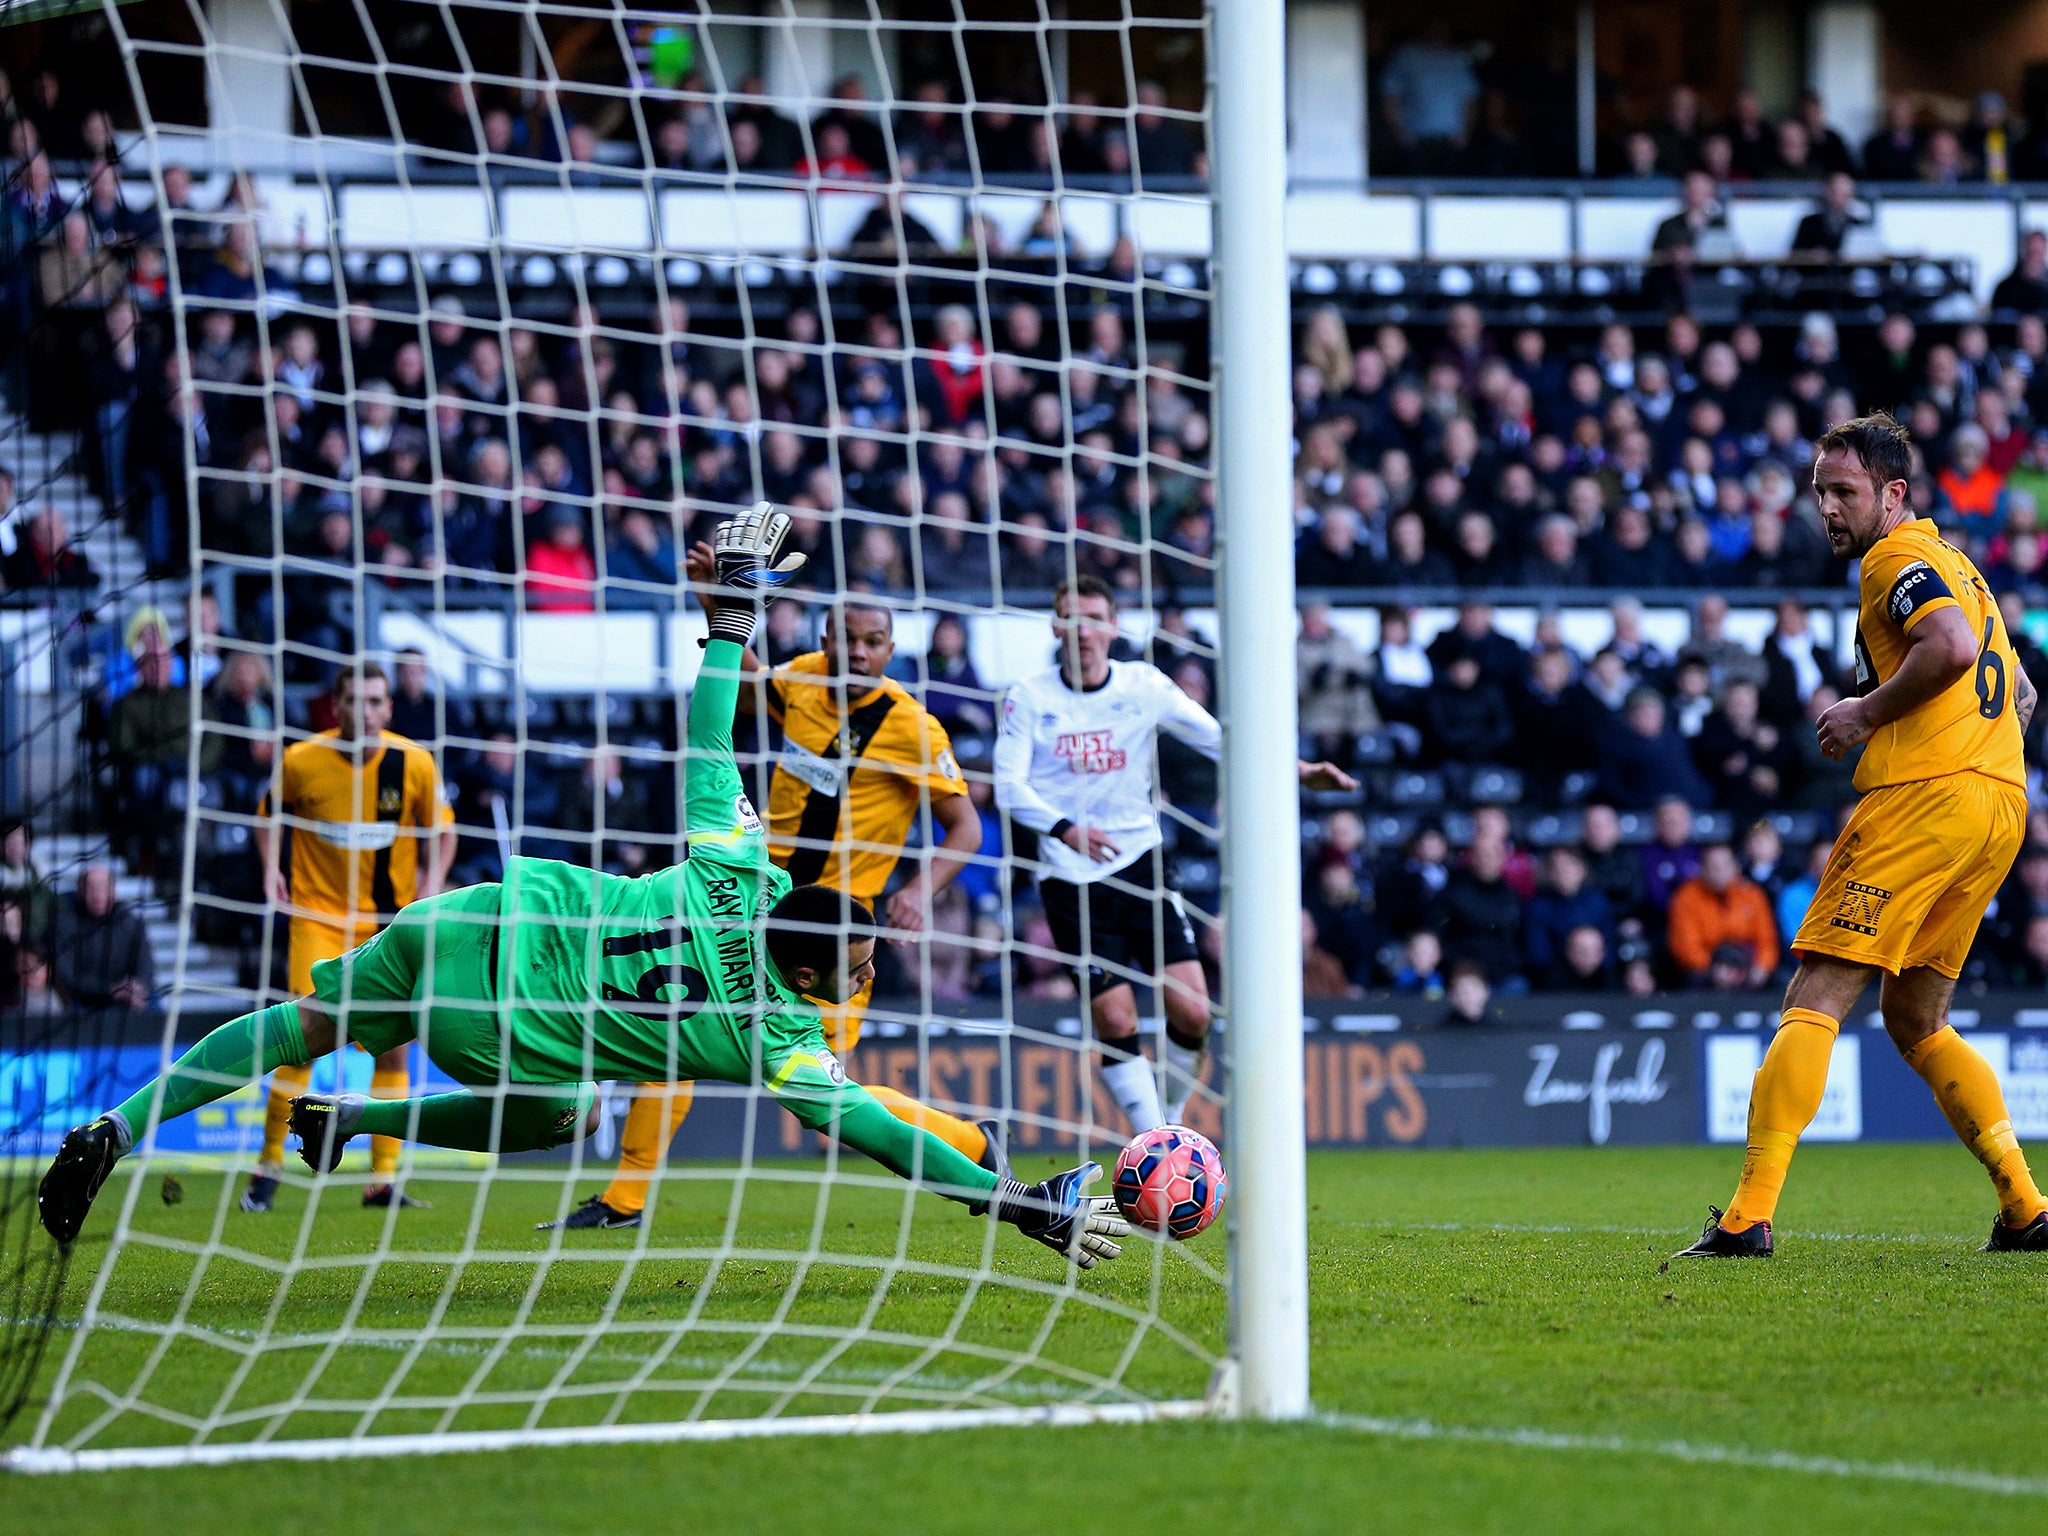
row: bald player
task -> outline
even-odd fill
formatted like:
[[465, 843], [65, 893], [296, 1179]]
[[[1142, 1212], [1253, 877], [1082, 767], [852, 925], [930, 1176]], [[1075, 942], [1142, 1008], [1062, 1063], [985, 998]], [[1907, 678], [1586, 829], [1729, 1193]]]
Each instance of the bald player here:
[[[763, 702], [785, 738], [771, 784], [767, 816], [771, 859], [798, 884], [820, 884], [874, 907], [903, 856], [909, 831], [929, 814], [923, 838], [930, 855], [890, 899], [885, 910], [890, 927], [909, 937], [925, 930], [933, 900], [981, 847], [981, 824], [943, 726], [886, 671], [895, 653], [891, 610], [855, 600], [841, 601], [828, 616], [820, 649], [766, 672], [750, 648], [743, 655], [742, 709]], [[650, 1181], [692, 1104], [691, 1084], [641, 1084], [622, 1129], [619, 1166], [610, 1185], [561, 1219], [565, 1228], [634, 1228], [643, 1221]], [[1004, 1168], [993, 1122], [972, 1123], [930, 1107], [890, 1087], [871, 1087], [868, 1092], [900, 1119], [932, 1133], [986, 1168]], [[842, 1058], [857, 1044], [872, 991], [872, 978], [850, 1001], [822, 1009], [829, 1048]], [[687, 561], [692, 582], [712, 580], [712, 551], [700, 543]]]

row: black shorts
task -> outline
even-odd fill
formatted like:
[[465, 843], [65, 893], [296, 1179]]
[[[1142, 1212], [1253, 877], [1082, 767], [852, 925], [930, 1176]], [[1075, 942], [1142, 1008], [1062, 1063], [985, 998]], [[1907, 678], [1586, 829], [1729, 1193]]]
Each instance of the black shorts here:
[[1158, 968], [1199, 958], [1194, 926], [1176, 881], [1166, 874], [1161, 850], [1155, 848], [1103, 880], [1082, 884], [1047, 878], [1040, 881], [1040, 894], [1050, 930], [1060, 954], [1083, 973], [1092, 993], [1131, 983], [1131, 976], [1152, 977]]

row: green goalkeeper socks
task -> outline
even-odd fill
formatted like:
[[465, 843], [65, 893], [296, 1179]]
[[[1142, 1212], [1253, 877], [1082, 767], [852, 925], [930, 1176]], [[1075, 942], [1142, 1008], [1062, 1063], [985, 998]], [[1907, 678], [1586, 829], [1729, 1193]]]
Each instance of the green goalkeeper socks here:
[[515, 1090], [504, 1095], [502, 1117], [494, 1117], [494, 1099], [460, 1091], [416, 1099], [364, 1101], [349, 1134], [385, 1135], [455, 1150], [513, 1152], [549, 1149], [575, 1139], [595, 1088], [585, 1088], [522, 1094]]
[[162, 1077], [151, 1080], [111, 1113], [125, 1129], [129, 1146], [151, 1122], [152, 1107], [160, 1124], [253, 1084], [276, 1065], [304, 1065], [310, 1058], [302, 1032], [297, 1002], [286, 1002], [238, 1017], [214, 1029], [177, 1059]]

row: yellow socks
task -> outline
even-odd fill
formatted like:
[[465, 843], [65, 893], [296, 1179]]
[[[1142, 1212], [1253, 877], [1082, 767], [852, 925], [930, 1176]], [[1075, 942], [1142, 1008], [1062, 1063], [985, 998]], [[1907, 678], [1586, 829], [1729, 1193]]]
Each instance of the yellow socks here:
[[988, 1137], [978, 1126], [928, 1106], [893, 1088], [869, 1087], [867, 1091], [898, 1119], [933, 1134], [973, 1162], [980, 1162], [988, 1147]]
[[1734, 1233], [1772, 1219], [1798, 1138], [1818, 1111], [1823, 1096], [1832, 1049], [1840, 1022], [1812, 1009], [1788, 1008], [1754, 1079], [1748, 1121], [1747, 1151], [1737, 1191], [1720, 1225]]
[[[656, 1167], [663, 1161], [674, 1134], [691, 1109], [692, 1084], [642, 1085], [624, 1121], [617, 1171], [601, 1197], [608, 1207], [623, 1214], [636, 1214], [646, 1207], [650, 1180]], [[971, 1160], [978, 1161], [987, 1153], [987, 1136], [976, 1125], [930, 1107], [892, 1088], [869, 1088], [869, 1092], [897, 1118], [932, 1133]]]
[[274, 1175], [282, 1168], [285, 1139], [291, 1099], [307, 1093], [310, 1083], [311, 1069], [309, 1065], [279, 1065], [272, 1070], [266, 1113], [264, 1140], [258, 1166], [259, 1171]]
[[607, 1206], [623, 1214], [638, 1214], [647, 1204], [649, 1183], [656, 1167], [662, 1162], [675, 1132], [689, 1113], [693, 1100], [693, 1083], [641, 1085], [622, 1127], [619, 1164], [614, 1176], [601, 1197]]
[[[373, 1184], [389, 1184], [398, 1170], [402, 1140], [393, 1136], [375, 1135], [371, 1138], [371, 1168]], [[396, 1068], [379, 1068], [373, 1071], [370, 1097], [379, 1100], [406, 1099], [409, 1091], [409, 1068], [402, 1065]]]
[[1998, 1080], [1986, 1060], [1951, 1026], [1946, 1026], [1905, 1053], [1905, 1060], [1928, 1084], [1955, 1133], [1989, 1171], [1999, 1196], [2001, 1221], [2012, 1228], [2027, 1225], [2048, 1206], [2033, 1179], [2013, 1130]]

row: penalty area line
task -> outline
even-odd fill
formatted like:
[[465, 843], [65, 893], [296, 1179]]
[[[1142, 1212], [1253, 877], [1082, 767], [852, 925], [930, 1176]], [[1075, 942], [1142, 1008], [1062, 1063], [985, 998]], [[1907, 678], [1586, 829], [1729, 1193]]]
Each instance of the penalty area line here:
[[1622, 1436], [1558, 1432], [1534, 1428], [1448, 1425], [1426, 1420], [1333, 1414], [1319, 1416], [1316, 1421], [1330, 1428], [1390, 1439], [1463, 1442], [1533, 1449], [1650, 1457], [1701, 1465], [1729, 1466], [1849, 1480], [1905, 1483], [2016, 1497], [2048, 1496], [2048, 1478], [1996, 1473], [1895, 1461], [1875, 1462], [1680, 1440], [1640, 1440]]

